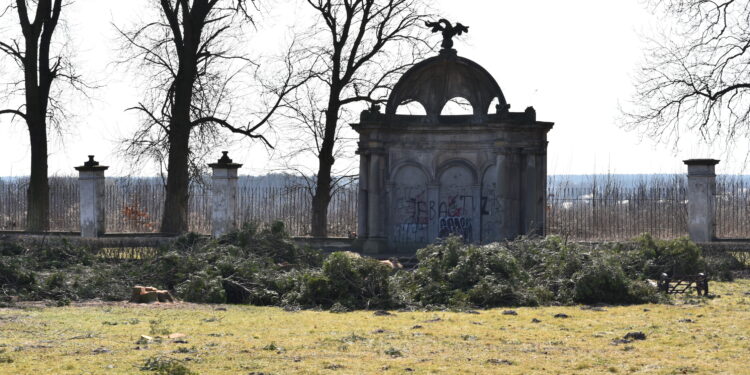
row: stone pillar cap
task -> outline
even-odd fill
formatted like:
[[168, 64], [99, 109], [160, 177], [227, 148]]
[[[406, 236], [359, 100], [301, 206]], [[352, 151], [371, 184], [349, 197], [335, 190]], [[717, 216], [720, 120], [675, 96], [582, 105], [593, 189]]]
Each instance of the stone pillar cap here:
[[222, 157], [215, 163], [208, 164], [209, 167], [216, 169], [236, 169], [240, 168], [243, 164], [235, 163], [228, 156], [228, 151], [222, 151]]
[[721, 161], [720, 160], [712, 159], [689, 159], [687, 160], [683, 160], [683, 163], [689, 166], [698, 165], [705, 165], [712, 166], [717, 164]]
[[94, 155], [88, 155], [89, 160], [85, 162], [82, 166], [75, 167], [76, 170], [80, 172], [87, 171], [103, 171], [108, 169], [110, 167], [106, 166], [99, 165], [99, 162], [94, 160]]

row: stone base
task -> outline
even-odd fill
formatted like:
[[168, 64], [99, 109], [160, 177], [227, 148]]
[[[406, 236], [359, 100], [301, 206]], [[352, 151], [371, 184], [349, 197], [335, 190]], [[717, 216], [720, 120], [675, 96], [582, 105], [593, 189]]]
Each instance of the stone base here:
[[370, 255], [371, 254], [383, 254], [388, 253], [389, 250], [386, 238], [367, 238], [362, 240], [362, 253]]

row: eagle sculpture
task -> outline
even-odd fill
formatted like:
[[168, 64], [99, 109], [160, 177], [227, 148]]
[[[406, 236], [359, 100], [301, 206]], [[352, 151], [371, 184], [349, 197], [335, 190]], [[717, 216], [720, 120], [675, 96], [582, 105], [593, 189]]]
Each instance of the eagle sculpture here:
[[457, 22], [455, 26], [445, 19], [441, 19], [436, 22], [425, 22], [426, 26], [432, 28], [432, 33], [442, 32], [443, 40], [441, 46], [443, 50], [450, 50], [453, 46], [453, 42], [452, 38], [457, 35], [460, 35], [464, 33], [468, 33], [469, 27]]

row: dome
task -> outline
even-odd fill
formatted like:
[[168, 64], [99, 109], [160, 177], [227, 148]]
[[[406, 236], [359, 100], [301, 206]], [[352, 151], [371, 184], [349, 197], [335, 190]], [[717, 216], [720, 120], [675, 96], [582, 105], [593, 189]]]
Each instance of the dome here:
[[459, 97], [466, 99], [472, 105], [474, 115], [484, 115], [488, 113], [489, 107], [493, 99], [497, 98], [501, 108], [507, 108], [507, 103], [499, 86], [493, 77], [480, 65], [468, 59], [456, 55], [454, 51], [442, 51], [439, 55], [425, 60], [415, 65], [404, 74], [394, 87], [389, 98], [386, 109], [386, 115], [395, 115], [398, 107], [403, 104], [414, 101], [420, 103], [424, 108], [428, 117], [437, 118], [445, 104], [452, 99]]

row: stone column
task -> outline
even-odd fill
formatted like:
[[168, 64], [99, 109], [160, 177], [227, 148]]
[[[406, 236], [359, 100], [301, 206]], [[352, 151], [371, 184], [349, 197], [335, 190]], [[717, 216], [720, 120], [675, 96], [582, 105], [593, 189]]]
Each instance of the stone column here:
[[719, 163], [719, 160], [709, 159], [692, 159], [683, 161], [688, 167], [688, 181], [687, 196], [688, 202], [687, 206], [688, 212], [688, 231], [691, 240], [698, 243], [714, 241], [715, 237], [715, 213], [714, 209], [716, 188], [716, 184], [715, 165]]
[[105, 178], [104, 173], [108, 166], [99, 165], [99, 162], [95, 161], [93, 155], [88, 155], [89, 160], [85, 162], [83, 166], [74, 167], [79, 172], [80, 216], [81, 237], [92, 238], [104, 234], [106, 229], [105, 218], [105, 208], [104, 204], [105, 194]]
[[237, 225], [237, 200], [238, 178], [238, 170], [243, 164], [234, 163], [228, 156], [228, 151], [222, 151], [223, 156], [215, 163], [209, 164], [213, 171], [212, 178], [212, 236], [218, 237], [236, 229]]
[[521, 205], [522, 223], [521, 234], [526, 235], [539, 235], [543, 234], [544, 228], [546, 192], [546, 165], [544, 152], [536, 148], [524, 149], [523, 157], [525, 161], [522, 172], [523, 177], [522, 182], [525, 188], [521, 189], [522, 197]]
[[384, 155], [380, 152], [372, 152], [370, 155], [370, 161], [368, 177], [368, 190], [367, 194], [368, 200], [368, 215], [367, 222], [368, 226], [367, 231], [368, 235], [367, 239], [363, 245], [363, 252], [373, 254], [382, 253], [386, 251], [387, 247], [386, 239], [383, 226], [384, 226], [386, 211], [385, 213], [384, 188], [384, 177], [383, 179], [385, 164]]
[[519, 149], [503, 147], [497, 151], [496, 159], [497, 171], [497, 196], [499, 208], [500, 224], [498, 240], [511, 240], [516, 238], [520, 233], [521, 222], [520, 203], [520, 188], [521, 184], [520, 163]]
[[358, 238], [366, 238], [368, 235], [367, 226], [368, 212], [368, 205], [369, 157], [367, 154], [358, 152], [360, 159], [359, 179], [358, 198], [358, 232], [357, 234]]
[[544, 147], [536, 157], [539, 169], [537, 176], [537, 185], [539, 189], [537, 198], [539, 202], [537, 209], [538, 225], [540, 235], [546, 235], [546, 231], [547, 197], [548, 197], [547, 192], [547, 143], [545, 140]]

